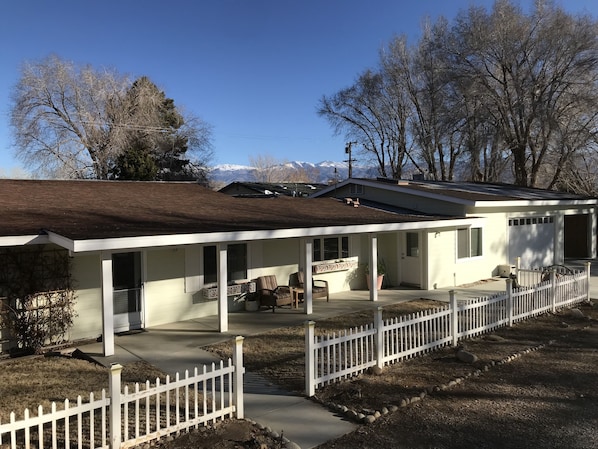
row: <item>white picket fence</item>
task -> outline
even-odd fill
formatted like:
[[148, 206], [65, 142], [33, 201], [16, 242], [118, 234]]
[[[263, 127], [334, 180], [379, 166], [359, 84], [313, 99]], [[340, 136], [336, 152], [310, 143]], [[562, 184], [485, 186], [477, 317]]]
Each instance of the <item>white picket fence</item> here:
[[131, 392], [128, 386], [121, 388], [121, 365], [111, 366], [108, 393], [103, 389], [99, 400], [90, 394], [89, 401], [84, 403], [80, 395], [74, 407], [67, 399], [60, 410], [54, 402], [49, 413], [45, 413], [42, 407], [38, 407], [37, 416], [32, 416], [29, 410], [25, 409], [22, 419], [17, 420], [15, 412], [11, 413], [9, 423], [0, 423], [0, 447], [15, 449], [35, 447], [43, 448], [128, 448], [233, 416], [244, 418], [243, 391], [242, 337], [237, 337], [234, 343], [233, 358], [201, 369], [196, 368], [191, 376], [187, 370], [182, 379], [177, 372], [174, 381], [167, 377], [163, 384], [157, 378], [152, 386], [149, 380], [144, 385], [136, 384]]
[[381, 308], [375, 311], [374, 323], [325, 336], [315, 337], [315, 321], [306, 322], [305, 342], [306, 346], [306, 366], [305, 387], [307, 396], [313, 396], [317, 388], [329, 383], [357, 375], [374, 365], [379, 367], [428, 352], [450, 344], [456, 346], [459, 340], [474, 337], [534, 316], [578, 303], [589, 299], [589, 285], [590, 267], [588, 263], [585, 270], [566, 275], [553, 271], [548, 276], [548, 280], [529, 287], [512, 288], [512, 280], [508, 279], [506, 291], [492, 296], [457, 301], [454, 291], [450, 292], [449, 304], [445, 307], [427, 310], [383, 321]]

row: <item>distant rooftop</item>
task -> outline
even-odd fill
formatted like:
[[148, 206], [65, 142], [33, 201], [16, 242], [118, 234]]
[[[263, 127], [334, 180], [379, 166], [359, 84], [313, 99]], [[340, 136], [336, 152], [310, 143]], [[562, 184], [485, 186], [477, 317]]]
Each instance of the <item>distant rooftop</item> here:
[[306, 197], [311, 195], [326, 187], [326, 184], [312, 183], [276, 183], [254, 182], [232, 182], [218, 191], [236, 197], [250, 197], [273, 196], [281, 195], [295, 197]]
[[338, 186], [349, 184], [366, 184], [382, 186], [386, 186], [390, 189], [425, 196], [433, 195], [443, 197], [448, 201], [465, 202], [484, 202], [517, 201], [595, 201], [595, 198], [570, 193], [536, 188], [522, 187], [508, 184], [492, 183], [461, 182], [419, 180], [405, 180], [382, 178], [373, 179], [361, 178], [353, 178], [342, 182]]

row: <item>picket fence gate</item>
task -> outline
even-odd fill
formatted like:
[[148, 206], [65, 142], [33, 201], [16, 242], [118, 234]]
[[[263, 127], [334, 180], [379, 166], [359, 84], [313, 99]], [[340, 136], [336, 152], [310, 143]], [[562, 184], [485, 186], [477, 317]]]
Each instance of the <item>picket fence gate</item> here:
[[212, 363], [210, 369], [204, 364], [201, 369], [195, 368], [191, 376], [187, 370], [182, 379], [178, 372], [172, 381], [168, 375], [163, 384], [158, 377], [153, 386], [148, 379], [144, 386], [137, 383], [131, 391], [128, 386], [121, 388], [121, 365], [115, 364], [110, 368], [108, 393], [103, 389], [99, 400], [91, 393], [87, 403], [79, 396], [74, 407], [67, 398], [60, 410], [54, 402], [49, 413], [44, 413], [42, 406], [38, 407], [37, 416], [32, 416], [29, 410], [25, 409], [22, 419], [18, 420], [12, 411], [8, 424], [0, 422], [0, 447], [14, 449], [37, 447], [41, 449], [81, 448], [128, 448], [233, 416], [244, 418], [242, 346], [243, 337], [236, 337], [233, 350], [233, 357], [226, 362], [220, 361], [219, 365]]
[[307, 396], [313, 396], [318, 387], [357, 375], [374, 366], [380, 367], [435, 350], [447, 345], [457, 346], [459, 340], [471, 338], [537, 315], [572, 305], [589, 299], [590, 264], [587, 263], [584, 271], [563, 274], [555, 270], [548, 273], [547, 279], [528, 287], [513, 288], [513, 279], [506, 279], [507, 290], [492, 296], [457, 301], [454, 291], [449, 291], [449, 306], [421, 311], [383, 321], [381, 308], [375, 310], [374, 323], [319, 337], [315, 337], [315, 322], [307, 321], [305, 327], [306, 364], [305, 369], [305, 388]]

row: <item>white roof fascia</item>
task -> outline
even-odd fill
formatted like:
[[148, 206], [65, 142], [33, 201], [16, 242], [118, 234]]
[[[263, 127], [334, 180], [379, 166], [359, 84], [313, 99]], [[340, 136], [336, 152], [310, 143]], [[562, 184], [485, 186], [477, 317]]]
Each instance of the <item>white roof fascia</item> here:
[[49, 243], [48, 235], [24, 235], [22, 236], [4, 236], [0, 237], [0, 247], [21, 246], [35, 244], [45, 244]]
[[113, 251], [126, 249], [177, 246], [199, 244], [244, 241], [269, 240], [289, 238], [315, 237], [326, 235], [335, 235], [381, 233], [387, 232], [467, 226], [483, 223], [484, 218], [473, 217], [467, 218], [396, 223], [387, 223], [360, 225], [346, 225], [306, 228], [298, 228], [274, 230], [205, 233], [187, 234], [161, 235], [100, 239], [78, 240], [72, 240], [48, 231], [51, 241], [75, 253], [102, 251]]
[[502, 201], [478, 201], [473, 203], [473, 207], [486, 207], [484, 208], [493, 207], [531, 207], [554, 206], [573, 206], [596, 205], [598, 201], [597, 199], [573, 200], [570, 199], [566, 200], [524, 200]]

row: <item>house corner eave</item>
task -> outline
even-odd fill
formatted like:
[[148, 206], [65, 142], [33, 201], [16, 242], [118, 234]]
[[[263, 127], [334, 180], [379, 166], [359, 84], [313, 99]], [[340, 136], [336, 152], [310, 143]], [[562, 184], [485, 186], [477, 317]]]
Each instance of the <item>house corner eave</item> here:
[[48, 241], [57, 245], [70, 251], [74, 251], [75, 245], [73, 240], [55, 233], [51, 231], [46, 231], [47, 235]]
[[35, 235], [30, 235], [8, 236], [0, 236], [0, 247], [13, 247], [31, 245], [41, 245], [49, 243], [48, 235], [44, 234], [39, 234]]

